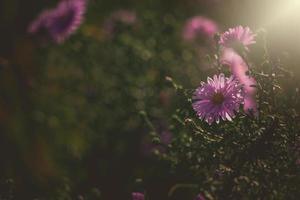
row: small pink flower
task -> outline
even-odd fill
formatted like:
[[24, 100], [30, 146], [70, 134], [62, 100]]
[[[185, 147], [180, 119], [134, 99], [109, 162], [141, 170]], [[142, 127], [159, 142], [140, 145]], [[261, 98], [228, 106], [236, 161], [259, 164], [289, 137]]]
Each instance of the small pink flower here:
[[255, 43], [254, 37], [257, 36], [249, 29], [251, 28], [247, 27], [237, 26], [239, 27], [231, 28], [227, 31], [221, 35], [219, 43], [221, 45], [224, 47], [236, 49], [242, 47], [244, 47], [248, 52], [248, 46]]
[[192, 41], [196, 39], [198, 37], [202, 37], [204, 36], [207, 40], [207, 38], [211, 39], [218, 31], [218, 27], [216, 23], [212, 20], [201, 16], [196, 16], [187, 20], [187, 21], [185, 24], [182, 35], [183, 35], [183, 39], [187, 41]]

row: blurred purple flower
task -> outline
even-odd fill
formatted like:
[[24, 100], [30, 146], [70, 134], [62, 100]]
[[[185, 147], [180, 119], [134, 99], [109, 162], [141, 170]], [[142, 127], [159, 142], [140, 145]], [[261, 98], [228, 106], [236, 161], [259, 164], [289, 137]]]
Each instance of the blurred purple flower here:
[[202, 194], [198, 194], [195, 200], [205, 200], [205, 198]]
[[255, 97], [254, 97], [250, 95], [245, 95], [244, 106], [244, 111], [248, 114], [252, 113], [252, 114], [256, 116], [258, 115], [257, 106], [256, 100]]
[[206, 121], [207, 123], [211, 124], [214, 122], [219, 123], [220, 119], [227, 120], [231, 121], [235, 116], [235, 111], [237, 112], [244, 99], [243, 98], [243, 94], [242, 87], [234, 77], [226, 78], [223, 74], [218, 75], [214, 75], [213, 79], [208, 76], [207, 83], [202, 82], [200, 87], [196, 89], [194, 93], [193, 98], [194, 103], [192, 105], [194, 110], [196, 111], [199, 118]]
[[255, 43], [254, 36], [255, 38], [256, 34], [253, 34], [249, 27], [245, 27], [240, 26], [233, 28], [231, 28], [222, 34], [220, 38], [219, 44], [227, 48], [240, 49], [240, 47], [242, 47], [249, 51], [248, 46]]
[[41, 33], [45, 33], [52, 39], [57, 43], [62, 43], [71, 35], [76, 31], [81, 24], [83, 20], [87, 5], [87, 0], [62, 0], [57, 6], [56, 8], [43, 11], [30, 25], [27, 31], [32, 34]]
[[116, 30], [117, 23], [121, 23], [127, 25], [132, 25], [136, 23], [137, 19], [136, 13], [134, 11], [126, 10], [116, 10], [118, 11], [114, 11], [105, 21], [103, 27], [105, 33], [108, 37], [112, 37]]
[[256, 80], [248, 75], [247, 74], [248, 70], [249, 70], [247, 65], [240, 55], [237, 54], [233, 49], [229, 48], [224, 48], [222, 52], [221, 58], [220, 62], [224, 65], [230, 66], [229, 67], [231, 71], [231, 72], [238, 80], [243, 86], [244, 94], [244, 111], [249, 114], [251, 111], [254, 115], [258, 115], [256, 100], [255, 96], [256, 94], [256, 90], [255, 86], [256, 84]]
[[132, 200], [144, 200], [145, 198], [143, 193], [135, 192], [133, 192], [132, 195]]
[[246, 74], [248, 70], [248, 66], [247, 65], [239, 54], [236, 53], [233, 49], [229, 48], [223, 48], [221, 54], [221, 58], [220, 60], [221, 64], [225, 65], [229, 67], [233, 75], [239, 79], [239, 80], [243, 78]]
[[256, 117], [258, 114], [256, 99], [256, 87], [255, 87], [257, 83], [256, 84], [256, 80], [252, 77], [245, 75], [247, 76], [244, 76], [242, 81], [241, 81], [244, 87], [245, 94], [244, 103], [244, 111], [248, 114], [253, 113]]
[[218, 31], [218, 27], [216, 23], [212, 20], [201, 16], [196, 16], [187, 20], [184, 27], [182, 35], [184, 40], [188, 41], [192, 41], [199, 37], [202, 38], [209, 39], [213, 38], [214, 34], [216, 34]]

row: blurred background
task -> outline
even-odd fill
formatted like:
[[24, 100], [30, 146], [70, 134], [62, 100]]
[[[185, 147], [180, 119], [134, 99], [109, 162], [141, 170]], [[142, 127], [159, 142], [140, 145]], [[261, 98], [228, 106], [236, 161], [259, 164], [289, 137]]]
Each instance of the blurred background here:
[[[248, 26], [254, 31], [263, 31], [267, 34], [266, 43], [273, 62], [279, 61], [288, 66], [296, 75], [300, 75], [300, 0], [89, 0], [84, 22], [76, 32], [62, 44], [41, 40], [27, 32], [29, 24], [39, 15], [42, 10], [54, 7], [60, 1], [46, 0], [0, 0], [0, 182], [1, 198], [6, 199], [98, 199], [112, 200], [117, 199], [130, 199], [132, 191], [147, 191], [153, 200], [166, 199], [168, 191], [173, 184], [192, 175], [184, 173], [173, 174], [167, 163], [161, 162], [154, 157], [152, 152], [163, 151], [163, 147], [158, 147], [152, 144], [149, 138], [149, 129], [143, 117], [144, 110], [151, 115], [155, 130], [161, 133], [161, 139], [165, 138], [165, 143], [169, 143], [168, 118], [174, 108], [174, 93], [165, 80], [165, 76], [171, 76], [183, 85], [193, 88], [210, 73], [209, 62], [205, 58], [206, 54], [213, 52], [213, 48], [202, 41], [185, 42], [182, 35], [186, 21], [194, 16], [203, 16], [215, 21], [221, 32], [238, 25]], [[263, 56], [257, 51], [250, 56], [256, 57]], [[262, 38], [257, 38], [259, 45], [263, 45]]]

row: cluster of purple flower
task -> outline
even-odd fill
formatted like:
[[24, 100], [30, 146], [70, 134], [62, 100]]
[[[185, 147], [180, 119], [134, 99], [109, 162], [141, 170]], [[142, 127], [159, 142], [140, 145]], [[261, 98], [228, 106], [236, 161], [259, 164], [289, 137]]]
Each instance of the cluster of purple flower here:
[[[235, 113], [239, 111], [240, 105], [244, 104], [244, 112], [258, 115], [255, 97], [256, 93], [255, 87], [256, 83], [255, 79], [247, 75], [248, 67], [241, 55], [238, 54], [240, 48], [249, 51], [249, 45], [255, 43], [255, 34], [247, 27], [238, 26], [230, 29], [222, 34], [219, 41], [222, 53], [221, 52], [220, 63], [229, 66], [232, 76], [228, 78], [223, 74], [215, 75], [211, 78], [208, 76], [207, 83], [201, 82], [201, 86], [194, 91], [193, 99], [194, 101], [192, 105], [199, 118], [210, 124], [214, 122], [219, 123], [221, 119], [230, 121], [235, 117]], [[76, 31], [82, 22], [86, 7], [87, 0], [62, 0], [55, 9], [46, 10], [41, 13], [37, 19], [33, 21], [29, 27], [28, 32], [33, 34], [42, 32], [43, 31], [57, 43], [62, 43], [68, 37]], [[183, 30], [183, 39], [190, 42], [195, 40], [199, 36], [208, 40], [212, 41], [214, 35], [218, 32], [219, 28], [215, 22], [207, 18], [200, 16], [196, 16], [187, 20]], [[104, 28], [110, 36], [113, 33], [116, 20], [128, 24], [132, 24], [136, 22], [136, 16], [134, 12], [124, 10], [120, 10], [113, 13], [106, 21]], [[144, 199], [143, 193], [132, 193], [133, 199], [138, 200]]]
[[[193, 97], [194, 101], [192, 105], [199, 118], [210, 124], [214, 122], [219, 123], [221, 119], [230, 121], [235, 117], [235, 113], [239, 111], [240, 104], [244, 104], [244, 111], [249, 114], [257, 115], [258, 113], [255, 97], [256, 93], [255, 84], [256, 86], [256, 80], [248, 75], [248, 66], [241, 55], [238, 53], [241, 48], [249, 52], [249, 45], [255, 43], [254, 39], [256, 35], [247, 27], [237, 26], [239, 27], [232, 28], [220, 35], [219, 44], [221, 48], [221, 55], [219, 59], [220, 63], [229, 66], [232, 76], [227, 78], [222, 74], [216, 75], [212, 78], [208, 78], [206, 83], [202, 82], [200, 87], [195, 90]], [[204, 20], [198, 16], [188, 21], [182, 38], [191, 40], [195, 38], [199, 32], [199, 31], [210, 38], [216, 33], [217, 29], [215, 23], [206, 19]], [[207, 31], [209, 30], [215, 30], [213, 31]]]
[[[248, 67], [246, 63], [238, 53], [238, 49], [243, 49], [249, 51], [248, 46], [254, 43], [255, 34], [247, 27], [238, 26], [230, 29], [222, 34], [220, 38], [219, 43], [222, 49], [222, 55], [219, 62], [229, 66], [233, 76], [227, 79], [223, 74], [213, 76], [213, 79], [208, 78], [207, 83], [202, 82], [200, 87], [195, 92], [193, 98], [194, 102], [193, 107], [200, 119], [202, 119], [211, 124], [214, 122], [220, 123], [220, 119], [227, 120], [232, 120], [239, 109], [240, 104], [244, 104], [244, 109], [246, 113], [251, 112], [257, 116], [257, 108], [255, 98], [256, 89], [252, 86], [256, 84], [255, 78], [247, 76]], [[28, 32], [34, 34], [44, 32], [57, 43], [62, 43], [68, 37], [76, 31], [82, 22], [86, 8], [87, 0], [61, 0], [57, 7], [53, 9], [43, 11], [36, 20], [33, 21], [29, 27]], [[218, 31], [218, 27], [215, 22], [207, 18], [200, 16], [196, 16], [187, 20], [183, 32], [183, 39], [187, 41], [192, 41], [201, 36], [211, 40]], [[131, 24], [136, 23], [136, 16], [134, 12], [124, 10], [120, 10], [113, 13], [108, 19], [105, 24], [104, 29], [111, 35], [113, 31], [115, 22], [120, 21], [124, 23]]]

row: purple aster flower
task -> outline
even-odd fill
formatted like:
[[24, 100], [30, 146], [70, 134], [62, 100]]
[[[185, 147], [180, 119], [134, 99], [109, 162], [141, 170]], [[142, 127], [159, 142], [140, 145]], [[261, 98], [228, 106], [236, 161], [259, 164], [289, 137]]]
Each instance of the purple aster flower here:
[[195, 90], [193, 97], [193, 101], [194, 101], [192, 105], [197, 114], [200, 119], [204, 120], [211, 125], [214, 121], [219, 124], [220, 119], [227, 120], [231, 121], [235, 116], [235, 111], [237, 112], [244, 99], [243, 96], [242, 85], [238, 83], [238, 82], [232, 75], [230, 78], [226, 78], [223, 74], [218, 75], [214, 75], [213, 79], [208, 76], [207, 83], [202, 82], [200, 87]]
[[57, 43], [61, 43], [78, 29], [82, 22], [86, 9], [87, 0], [62, 0], [55, 9], [46, 10], [41, 13], [37, 19], [32, 22], [28, 29], [28, 32], [33, 34], [38, 33], [43, 33], [52, 39]]
[[136, 23], [137, 19], [136, 13], [134, 11], [126, 10], [121, 9], [121, 10], [114, 11], [105, 21], [103, 27], [105, 34], [109, 37], [113, 37], [114, 34], [117, 28], [117, 24], [119, 23], [130, 26]]
[[132, 200], [144, 200], [145, 198], [143, 193], [135, 192], [133, 192], [132, 195]]
[[227, 31], [221, 35], [219, 43], [221, 45], [228, 48], [239, 49], [242, 47], [246, 49], [248, 52], [248, 46], [255, 43], [254, 37], [257, 36], [249, 29], [251, 28], [247, 27], [237, 26], [239, 27], [231, 28]]
[[204, 17], [200, 16], [196, 16], [187, 20], [187, 21], [185, 24], [182, 35], [184, 40], [188, 41], [192, 41], [196, 39], [197, 37], [201, 37], [206, 39], [210, 39], [213, 38], [214, 34], [218, 32], [218, 27], [216, 23], [214, 21]]

